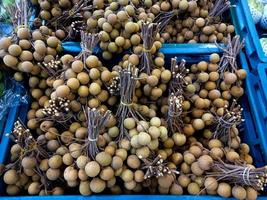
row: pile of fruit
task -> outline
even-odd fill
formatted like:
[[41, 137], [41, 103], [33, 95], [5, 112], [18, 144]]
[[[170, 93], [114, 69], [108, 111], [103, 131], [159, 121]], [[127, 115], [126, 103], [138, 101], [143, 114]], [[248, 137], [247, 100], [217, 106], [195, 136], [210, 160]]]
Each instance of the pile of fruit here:
[[[47, 21], [47, 25], [55, 30], [60, 28], [66, 32], [67, 39], [76, 40], [80, 37], [80, 31], [83, 30], [92, 33], [98, 32], [101, 36], [99, 45], [102, 50], [103, 59], [110, 60], [114, 54], [122, 53], [125, 49], [140, 49], [142, 46], [141, 26], [142, 22], [153, 22], [159, 24], [158, 31], [161, 37], [158, 39], [163, 43], [171, 42], [178, 43], [199, 43], [227, 42], [227, 35], [234, 33], [234, 26], [229, 23], [230, 19], [221, 16], [230, 8], [230, 4], [229, 0], [217, 0], [216, 2], [212, 0], [180, 0], [164, 1], [146, 0], [142, 1], [136, 0], [128, 0], [110, 1], [98, 0], [72, 1], [68, 0], [52, 1], [44, 0], [39, 3], [41, 10], [40, 15], [41, 19]], [[36, 26], [40, 25], [40, 19], [37, 19]]]
[[[242, 121], [242, 108], [237, 102], [244, 93], [242, 83], [246, 76], [246, 71], [238, 68], [237, 57], [244, 45], [238, 36], [232, 37], [227, 33], [233, 33], [234, 27], [220, 22], [221, 12], [229, 6], [228, 2], [220, 0], [177, 0], [157, 2], [151, 0], [139, 1], [134, 0], [102, 1], [104, 0], [82, 1], [61, 0], [57, 1], [37, 1], [41, 8], [40, 17], [47, 21], [47, 25], [40, 25], [40, 18], [34, 21], [35, 30], [28, 27], [29, 10], [25, 1], [21, 1], [9, 8], [18, 14], [13, 18], [14, 28], [14, 35], [0, 39], [0, 56], [6, 66], [16, 71], [14, 78], [19, 81], [27, 76], [32, 101], [27, 116], [27, 122], [17, 121], [12, 132], [8, 136], [14, 142], [10, 150], [9, 160], [1, 168], [2, 177], [6, 185], [6, 194], [11, 195], [50, 195], [73, 194], [91, 195], [95, 193], [118, 194], [184, 194], [201, 195], [205, 194], [253, 200], [257, 198], [258, 192], [263, 190], [267, 180], [267, 168], [254, 168], [249, 146], [241, 141], [238, 128]], [[164, 41], [172, 41], [178, 35], [187, 40], [201, 41], [200, 37], [216, 37], [215, 41], [223, 41], [227, 44], [222, 55], [211, 54], [209, 60], [192, 63], [174, 58], [168, 61], [159, 51]], [[61, 42], [72, 37], [80, 40], [82, 51], [77, 55], [66, 54], [62, 51]], [[112, 60], [112, 54], [121, 53], [130, 48], [129, 54], [125, 53], [120, 62], [104, 66], [102, 60], [94, 54], [94, 49], [98, 42], [103, 51], [103, 58]], [[185, 16], [185, 20], [175, 19], [181, 15]], [[198, 31], [190, 31], [194, 26]], [[218, 39], [221, 34], [222, 40]]]

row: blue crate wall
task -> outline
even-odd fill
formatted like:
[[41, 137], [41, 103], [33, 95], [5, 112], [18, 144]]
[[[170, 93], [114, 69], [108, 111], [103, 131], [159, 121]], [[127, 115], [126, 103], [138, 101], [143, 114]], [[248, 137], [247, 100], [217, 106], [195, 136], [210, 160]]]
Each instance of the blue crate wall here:
[[[266, 110], [267, 102], [267, 98], [265, 98], [264, 93], [259, 80], [253, 73], [249, 71], [249, 65], [246, 58], [245, 53], [241, 52], [238, 60], [241, 67], [247, 71], [248, 75], [245, 81], [245, 95], [240, 101], [243, 107], [244, 107], [243, 116], [246, 121], [243, 124], [244, 131], [242, 135], [241, 135], [245, 142], [249, 144], [251, 150], [251, 154], [254, 160], [255, 165], [259, 167], [267, 164], [267, 137], [266, 133], [267, 127], [267, 108]], [[161, 50], [165, 52], [165, 57], [167, 60], [167, 66], [172, 57], [177, 57], [177, 60], [185, 59], [190, 62], [193, 63], [197, 62], [201, 60], [209, 60], [209, 54], [214, 50], [208, 50], [210, 52], [208, 54], [197, 54], [197, 50], [191, 49], [186, 49], [186, 47], [183, 47], [180, 52], [178, 49], [180, 48], [175, 49], [181, 53], [174, 55], [170, 49], [166, 50]], [[182, 52], [191, 50], [190, 55], [184, 56]], [[221, 52], [219, 48], [213, 52]], [[216, 45], [212, 48], [216, 49]], [[187, 60], [186, 58], [191, 58]], [[263, 120], [266, 119], [266, 121]]]
[[[267, 62], [267, 57], [264, 52], [261, 45], [260, 41], [260, 37], [264, 36], [264, 31], [254, 24], [250, 11], [247, 0], [232, 0], [233, 5], [234, 5], [231, 10], [232, 10], [232, 16], [233, 24], [235, 25], [237, 33], [241, 35], [241, 37], [245, 39], [245, 45], [246, 53], [250, 59], [249, 62], [251, 62], [252, 66], [251, 66], [253, 70], [257, 70], [260, 66], [259, 64], [263, 62], [263, 63]], [[266, 33], [265, 36], [266, 38]]]
[[[4, 164], [8, 158], [9, 157], [9, 153], [11, 142], [9, 138], [5, 135], [10, 134], [13, 129], [14, 122], [19, 118], [23, 121], [26, 121], [27, 113], [27, 112], [29, 108], [29, 100], [28, 98], [28, 103], [25, 102], [17, 105], [18, 106], [13, 106], [9, 108], [5, 116], [1, 116], [2, 118], [0, 121], [0, 134], [1, 132], [0, 139], [0, 164]], [[22, 92], [21, 87], [16, 87], [14, 91], [17, 95], [18, 94], [14, 100], [14, 101], [18, 101], [19, 95], [25, 95]], [[5, 193], [4, 188], [5, 190], [5, 186], [1, 178], [0, 185], [0, 196]]]
[[[156, 200], [161, 200], [165, 198], [171, 199], [191, 199], [202, 200], [206, 199], [215, 200], [222, 200], [223, 198], [216, 196], [198, 196], [184, 195], [180, 196], [166, 195], [111, 195], [93, 195], [88, 197], [84, 197], [79, 195], [50, 196], [45, 197], [33, 196], [35, 197], [29, 196], [10, 197], [4, 196], [4, 191], [0, 191], [1, 199], [11, 200], [15, 199], [28, 200], [46, 200], [50, 199], [52, 200], [75, 199], [79, 200], [90, 199], [100, 200], [104, 199], [108, 200], [119, 199], [119, 200], [126, 199], [131, 200], [135, 199], [144, 198]], [[254, 117], [252, 116], [251, 101], [254, 95], [252, 94], [251, 90], [246, 89], [246, 96], [242, 100], [242, 104], [244, 108], [243, 114], [245, 121], [242, 127], [242, 134], [244, 141], [248, 143], [251, 149], [252, 155], [257, 166], [261, 166], [266, 163], [262, 157], [263, 150], [262, 150], [258, 132]], [[209, 59], [209, 54], [214, 50], [210, 50], [208, 54], [197, 55], [194, 49], [190, 48], [192, 50], [188, 50], [188, 54], [184, 55], [182, 53], [185, 49], [180, 50], [176, 49], [176, 53], [173, 53], [170, 51], [165, 52], [166, 62], [176, 55], [178, 60], [183, 58], [187, 58], [187, 63], [194, 63], [204, 59], [205, 60]], [[0, 161], [2, 162], [6, 160], [8, 156], [8, 152], [10, 148], [9, 139], [5, 136], [1, 145], [1, 149], [5, 152], [4, 154], [0, 152]], [[17, 114], [12, 114], [13, 121], [19, 113], [24, 113], [24, 118], [26, 117], [25, 114], [28, 106], [21, 106], [15, 113]], [[239, 60], [244, 68], [248, 68], [246, 61], [242, 52]], [[9, 133], [12, 129], [12, 123], [9, 123], [8, 128]], [[0, 189], [4, 190], [4, 186], [0, 185]], [[265, 199], [265, 197], [262, 197], [258, 199]], [[247, 81], [246, 85], [251, 84]], [[24, 111], [19, 110], [24, 108]], [[218, 48], [216, 52], [219, 52]]]
[[249, 104], [250, 112], [254, 122], [254, 126], [256, 130], [254, 134], [245, 135], [248, 143], [250, 143], [250, 147], [252, 147], [254, 153], [254, 157], [257, 159], [257, 163], [267, 164], [267, 137], [266, 133], [267, 127], [267, 99], [265, 96], [265, 90], [262, 86], [258, 76], [248, 71], [249, 69], [249, 64], [246, 60], [246, 57], [243, 53], [242, 56], [243, 58], [240, 63], [242, 67], [248, 72], [247, 76], [245, 83], [246, 90], [245, 91]]

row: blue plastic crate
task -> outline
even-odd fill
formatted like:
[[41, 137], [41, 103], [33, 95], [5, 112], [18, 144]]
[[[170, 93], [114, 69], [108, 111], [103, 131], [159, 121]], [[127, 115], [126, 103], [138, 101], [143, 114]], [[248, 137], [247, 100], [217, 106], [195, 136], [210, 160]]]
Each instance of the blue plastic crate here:
[[260, 42], [260, 39], [263, 33], [263, 31], [258, 27], [254, 24], [250, 11], [247, 0], [233, 0], [232, 17], [233, 23], [237, 29], [237, 33], [241, 35], [241, 37], [245, 39], [246, 49], [246, 53], [249, 57], [250, 61], [252, 64], [252, 69], [256, 69], [260, 67], [258, 64], [262, 62], [267, 62], [267, 57], [264, 52]]
[[[6, 116], [1, 116], [2, 118], [0, 121], [0, 150], [0, 164], [1, 164], [5, 163], [9, 156], [9, 152], [11, 143], [10, 139], [5, 135], [12, 132], [14, 123], [18, 118], [22, 120], [22, 121], [26, 121], [27, 113], [27, 112], [29, 108], [29, 100], [28, 98], [28, 103], [22, 102], [24, 103], [21, 103], [16, 106], [10, 107], [5, 115]], [[16, 97], [15, 101], [19, 101], [20, 96], [18, 95], [26, 95], [21, 93], [23, 92], [20, 87], [16, 87], [15, 90], [16, 94], [18, 94]], [[3, 194], [4, 194], [5, 186], [2, 180], [0, 182], [0, 197], [2, 193]]]
[[[163, 53], [171, 54], [174, 56], [184, 54], [188, 55], [195, 54], [197, 54], [196, 53], [201, 55], [211, 53], [219, 53], [220, 51], [214, 43], [165, 43], [160, 50]], [[64, 51], [71, 54], [77, 54], [81, 51], [80, 42], [70, 41], [66, 41], [61, 43]], [[231, 7], [229, 14], [231, 22], [234, 23], [233, 18], [234, 11]], [[94, 51], [100, 55], [102, 51], [99, 46], [97, 46]], [[124, 51], [124, 53], [130, 52], [129, 51], [129, 50]], [[220, 45], [222, 46], [225, 44], [221, 43]], [[120, 55], [118, 56], [114, 56], [117, 57], [121, 57]], [[234, 1], [236, 0], [231, 0]]]
[[242, 68], [246, 69], [248, 73], [245, 83], [246, 88], [245, 93], [248, 99], [250, 112], [254, 122], [255, 134], [251, 134], [251, 132], [246, 136], [246, 140], [250, 145], [251, 149], [254, 153], [253, 157], [254, 156], [260, 165], [267, 164], [267, 139], [266, 135], [267, 125], [267, 103], [266, 92], [261, 83], [258, 76], [249, 71], [249, 64], [246, 60], [246, 57], [243, 53], [240, 65], [241, 63]]
[[[251, 150], [251, 154], [257, 167], [266, 164], [266, 152], [263, 144], [264, 140], [267, 142], [263, 134], [259, 134], [264, 132], [263, 130], [261, 133], [258, 127], [261, 122], [257, 121], [254, 121], [258, 118], [253, 117], [252, 113], [257, 111], [254, 110], [260, 102], [256, 102], [258, 97], [252, 87], [251, 79], [254, 75], [248, 72], [248, 78], [246, 82], [246, 89], [245, 96], [241, 100], [242, 106], [244, 107], [243, 116], [245, 120], [241, 128], [241, 134], [243, 141], [249, 144]], [[223, 198], [216, 196], [196, 196], [184, 195], [180, 196], [168, 195], [94, 195], [86, 197], [79, 195], [50, 196], [41, 197], [37, 196], [30, 196], [10, 197], [4, 196], [4, 186], [0, 184], [0, 199], [4, 199], [11, 200], [15, 199], [28, 200], [38, 199], [39, 200], [46, 200], [50, 199], [55, 200], [62, 200], [64, 199], [69, 200], [73, 199], [82, 200], [88, 199], [103, 200], [113, 200], [118, 199], [120, 200], [125, 199], [132, 200], [141, 198], [145, 198], [153, 200], [161, 200], [167, 198], [171, 200], [178, 199], [188, 199], [203, 200], [207, 199], [214, 200], [222, 200]], [[169, 49], [165, 49], [163, 48], [167, 61], [176, 56], [178, 60], [183, 58], [187, 58], [187, 63], [194, 63], [204, 59], [205, 60], [209, 59], [209, 54], [213, 52], [221, 53], [218, 48], [213, 50], [209, 48], [207, 53], [203, 52], [201, 55], [197, 54], [199, 48], [192, 49], [189, 45], [188, 47], [184, 46], [183, 48], [180, 47], [175, 49], [175, 53]], [[8, 118], [8, 122], [6, 126], [5, 133], [9, 133], [12, 129], [13, 123], [18, 115], [20, 114], [22, 119], [25, 119], [27, 111], [27, 106], [21, 106], [10, 113], [12, 122]], [[6, 161], [10, 147], [10, 143], [9, 138], [3, 136], [1, 147], [2, 151], [0, 151], [0, 163]], [[241, 65], [244, 69], [248, 70], [248, 65], [244, 53], [241, 53], [239, 60]], [[266, 199], [267, 197], [261, 197], [258, 199]], [[185, 51], [188, 54], [184, 54]], [[215, 46], [211, 48], [216, 48]]]
[[[265, 96], [264, 89], [261, 84], [258, 77], [251, 72], [245, 54], [241, 52], [238, 59], [240, 66], [246, 70], [248, 74], [245, 83], [245, 96], [241, 98], [241, 103], [244, 108], [243, 115], [245, 121], [243, 124], [243, 132], [242, 137], [245, 142], [249, 144], [251, 150], [251, 154], [254, 160], [255, 166], [262, 166], [267, 164], [267, 138], [265, 132], [267, 129], [267, 99]], [[198, 48], [194, 49], [185, 46], [183, 47], [177, 47], [175, 51], [180, 53], [175, 53], [170, 49], [163, 49], [165, 56], [167, 59], [167, 63], [175, 55], [177, 58], [177, 60], [185, 59], [190, 62], [197, 62], [201, 60], [209, 60], [209, 54], [212, 52], [222, 53], [220, 49], [215, 46], [209, 48], [206, 53], [198, 54]], [[188, 52], [185, 57], [182, 52]], [[267, 77], [267, 69], [265, 74]], [[263, 120], [266, 119], [266, 121]]]
[[[215, 53], [219, 53], [222, 51], [214, 44], [163, 44], [161, 49], [159, 51], [171, 57], [183, 56], [184, 59], [189, 60], [196, 61], [204, 57], [208, 58], [210, 56], [207, 54]], [[75, 55], [79, 54], [81, 50], [80, 43], [78, 42], [74, 42], [68, 41], [70, 42], [63, 42], [62, 45], [64, 52], [69, 53]], [[99, 55], [101, 58], [101, 51], [100, 47], [97, 46], [94, 50], [94, 54]], [[118, 55], [114, 56], [116, 61], [112, 60], [115, 64], [117, 60], [118, 61], [123, 58], [122, 57], [121, 55]], [[110, 65], [110, 61], [102, 61], [105, 62], [109, 65]], [[221, 46], [223, 46], [222, 43]], [[126, 53], [128, 52], [123, 52]], [[194, 55], [193, 57], [191, 56]]]

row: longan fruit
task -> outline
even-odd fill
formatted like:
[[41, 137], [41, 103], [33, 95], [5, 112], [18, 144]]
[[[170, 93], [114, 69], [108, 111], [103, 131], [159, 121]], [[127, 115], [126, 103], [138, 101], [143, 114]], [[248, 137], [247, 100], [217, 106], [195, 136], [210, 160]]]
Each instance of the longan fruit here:
[[178, 133], [174, 133], [176, 134], [173, 134], [172, 138], [175, 144], [175, 145], [179, 146], [183, 146], [185, 144], [186, 140], [186, 136], [184, 134]]
[[93, 80], [95, 80], [99, 79], [101, 74], [100, 75], [100, 71], [96, 68], [91, 68], [93, 69], [90, 69], [89, 73], [89, 77]]
[[178, 182], [180, 186], [181, 185], [184, 189], [185, 188], [189, 185], [191, 181], [189, 177], [188, 176], [184, 174], [180, 174], [178, 178]]
[[67, 153], [63, 155], [62, 160], [63, 163], [68, 166], [72, 164], [74, 161], [74, 160], [70, 153]]
[[224, 74], [224, 82], [229, 85], [230, 85], [236, 82], [237, 81], [237, 77], [235, 73], [226, 73], [228, 74]]
[[62, 157], [58, 155], [56, 155], [52, 156], [48, 161], [48, 164], [50, 168], [56, 169], [60, 167], [62, 165], [63, 161], [62, 162]]
[[46, 175], [48, 179], [49, 180], [54, 181], [58, 179], [60, 175], [60, 169], [54, 169], [50, 168], [46, 171]]
[[161, 125], [161, 121], [159, 117], [154, 117], [150, 119], [150, 125], [153, 126], [160, 127]]
[[246, 78], [247, 74], [246, 70], [242, 69], [238, 69], [236, 73], [237, 73], [237, 77], [242, 80]]
[[82, 71], [84, 67], [84, 65], [82, 61], [80, 60], [74, 60], [76, 61], [72, 62], [71, 66], [72, 70], [76, 73], [78, 73], [82, 72]]
[[91, 177], [96, 177], [100, 172], [100, 165], [95, 161], [91, 161], [87, 163], [85, 167], [85, 171], [88, 176]]
[[242, 96], [244, 93], [244, 89], [240, 86], [233, 86], [230, 91], [232, 93], [230, 94], [237, 98]]
[[219, 183], [217, 190], [217, 194], [221, 196], [222, 197], [227, 198], [231, 196], [231, 186], [227, 183], [221, 182], [223, 183]]
[[7, 185], [6, 189], [6, 193], [9, 195], [13, 195], [14, 196], [19, 194], [20, 190], [20, 188], [16, 185]]
[[92, 192], [96, 193], [100, 193], [104, 191], [106, 187], [106, 182], [102, 180], [99, 178], [93, 178], [90, 183], [90, 188]]
[[142, 146], [144, 147], [139, 148], [136, 150], [136, 154], [138, 157], [147, 158], [149, 157], [150, 153], [150, 151], [148, 147], [146, 146]]
[[7, 171], [6, 171], [3, 178], [4, 182], [9, 185], [16, 184], [17, 180], [18, 182], [19, 177], [16, 171], [17, 170], [11, 169]]
[[72, 157], [75, 158], [77, 158], [81, 155], [82, 145], [81, 145], [77, 143], [72, 143], [69, 147], [69, 152], [70, 152]]
[[209, 57], [211, 63], [215, 64], [219, 62], [220, 61], [220, 57], [219, 54], [215, 53], [214, 53], [210, 55], [210, 59]]
[[172, 75], [170, 70], [164, 70], [161, 74], [161, 81], [164, 83], [168, 83], [171, 79]]
[[16, 72], [14, 75], [14, 79], [17, 81], [21, 81], [25, 78], [23, 78], [23, 74], [19, 72]]
[[198, 70], [201, 71], [206, 71], [208, 67], [208, 63], [205, 61], [200, 61], [197, 65]]
[[200, 188], [198, 184], [194, 182], [192, 182], [188, 185], [187, 189], [188, 193], [192, 195], [196, 195], [199, 194], [200, 190]]
[[111, 180], [114, 176], [114, 172], [113, 167], [112, 169], [109, 165], [108, 167], [105, 167], [105, 168], [101, 170], [100, 174], [100, 178], [105, 181], [107, 181]]
[[41, 186], [39, 182], [33, 182], [29, 185], [28, 189], [28, 193], [31, 195], [35, 195], [39, 194]]
[[136, 126], [136, 123], [134, 118], [126, 118], [123, 123], [125, 128], [129, 130], [132, 129]]
[[20, 60], [23, 61], [31, 61], [33, 59], [33, 55], [30, 51], [24, 50], [23, 50], [20, 55]]
[[164, 188], [169, 188], [172, 184], [174, 180], [174, 177], [171, 175], [167, 174], [163, 176], [161, 176], [158, 178], [158, 182], [159, 186], [160, 186]]
[[89, 88], [87, 87], [88, 86], [82, 85], [78, 88], [78, 92], [79, 96], [83, 97], [87, 97], [89, 94]]
[[80, 194], [85, 196], [93, 194], [92, 193], [92, 192], [90, 188], [90, 182], [88, 181], [81, 181], [79, 185], [79, 190]]
[[72, 90], [76, 90], [80, 87], [80, 83], [78, 79], [74, 78], [71, 78], [67, 80], [67, 86]]
[[164, 66], [164, 59], [160, 57], [156, 57], [154, 61], [156, 66], [160, 67]]
[[127, 182], [132, 181], [134, 177], [134, 173], [129, 169], [126, 169], [122, 172], [121, 177], [124, 182]]
[[52, 48], [56, 48], [58, 46], [59, 42], [58, 38], [54, 36], [49, 36], [51, 37], [48, 37], [47, 41], [46, 41], [48, 46]]
[[35, 158], [33, 157], [24, 157], [21, 162], [21, 166], [22, 165], [24, 169], [32, 169], [36, 166], [37, 162]]
[[5, 65], [9, 67], [13, 67], [13, 68], [17, 66], [18, 62], [18, 59], [15, 57], [11, 55], [5, 55], [3, 59]]
[[112, 168], [116, 170], [121, 168], [123, 165], [123, 160], [118, 156], [114, 156], [112, 159], [112, 163], [111, 164]]
[[[59, 29], [57, 30], [56, 30], [55, 34], [57, 38], [61, 39], [61, 40], [65, 38], [66, 36], [65, 32], [63, 30]], [[58, 12], [61, 13], [61, 11]], [[51, 10], [51, 12], [52, 12], [52, 11]], [[59, 15], [58, 14], [58, 16], [59, 16]]]
[[101, 86], [97, 83], [94, 82], [90, 84], [89, 89], [90, 94], [94, 95], [94, 96], [98, 95], [101, 91]]
[[78, 176], [78, 172], [73, 166], [69, 166], [65, 168], [63, 175], [64, 179], [68, 182], [73, 182], [77, 181]]
[[202, 170], [210, 170], [211, 166], [212, 168], [213, 163], [213, 159], [208, 155], [203, 155], [199, 157], [197, 162], [199, 166]]
[[98, 67], [99, 63], [99, 61], [97, 57], [93, 55], [91, 55], [87, 57], [86, 62], [86, 66], [90, 68], [94, 68]]
[[135, 66], [137, 66], [139, 63], [139, 56], [135, 54], [131, 54], [128, 59], [129, 62]]
[[111, 164], [112, 160], [112, 158], [108, 153], [104, 152], [101, 152], [97, 154], [95, 159], [96, 159], [97, 162], [102, 166], [107, 166]]
[[26, 73], [32, 72], [34, 66], [33, 66], [32, 62], [26, 61], [25, 61], [21, 63], [21, 70], [22, 68], [23, 72], [28, 72]]
[[201, 119], [194, 119], [192, 124], [195, 130], [200, 130], [204, 128], [205, 126], [205, 124], [203, 120]]
[[183, 189], [179, 184], [173, 183], [171, 187], [170, 188], [170, 194], [178, 195], [182, 195], [183, 193]]
[[130, 155], [127, 159], [127, 165], [133, 169], [138, 169], [140, 167], [141, 163], [139, 159], [136, 155]]
[[147, 83], [152, 87], [156, 86], [157, 85], [159, 81], [157, 77], [155, 75], [151, 75], [147, 77]]
[[29, 28], [22, 27], [20, 28], [19, 28], [17, 32], [17, 36], [21, 39], [29, 39], [30, 35], [30, 31]]
[[258, 195], [256, 190], [255, 189], [251, 187], [247, 187], [246, 191], [247, 195], [246, 199], [247, 198], [249, 200], [256, 200], [257, 199], [257, 195]]
[[88, 74], [84, 72], [81, 72], [77, 74], [77, 78], [80, 82], [80, 83], [84, 85], [89, 83], [89, 79], [90, 81], [89, 76]]
[[0, 49], [8, 50], [9, 47], [12, 43], [11, 38], [7, 37], [2, 37], [0, 40]]
[[184, 153], [183, 158], [184, 158], [184, 162], [185, 162], [189, 165], [191, 165], [195, 160], [196, 159], [194, 155], [188, 152], [189, 153]]
[[67, 97], [70, 93], [70, 88], [66, 85], [60, 85], [62, 86], [58, 86], [56, 89], [56, 95], [59, 97], [63, 97], [61, 98]]
[[198, 25], [196, 26], [200, 28], [205, 26], [205, 22], [204, 18], [200, 18], [202, 17], [198, 18], [197, 18], [195, 22], [195, 24]]
[[144, 146], [149, 144], [151, 141], [151, 137], [148, 133], [144, 132], [140, 132], [138, 135], [138, 142], [139, 144]]
[[218, 186], [218, 184], [217, 180], [213, 177], [207, 177], [205, 180], [204, 185], [206, 189], [211, 190], [217, 190]]

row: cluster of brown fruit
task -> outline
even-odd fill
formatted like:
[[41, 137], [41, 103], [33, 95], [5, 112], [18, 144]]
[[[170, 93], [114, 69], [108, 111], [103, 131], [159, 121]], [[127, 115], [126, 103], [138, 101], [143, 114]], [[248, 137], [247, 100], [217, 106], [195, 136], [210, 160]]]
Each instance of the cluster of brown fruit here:
[[[207, 16], [211, 7], [210, 1], [193, 1], [179, 0], [171, 2], [166, 1], [156, 3], [146, 0], [139, 5], [139, 1], [128, 1], [120, 0], [116, 2], [92, 1], [96, 8], [91, 16], [87, 1], [73, 2], [63, 0], [58, 2], [40, 1], [43, 14], [51, 11], [52, 15], [61, 21], [68, 23], [79, 14], [87, 20], [87, 24], [92, 29], [98, 27], [100, 33], [90, 33], [84, 30], [79, 31], [82, 51], [75, 56], [61, 52], [61, 42], [66, 36], [63, 30], [53, 27], [42, 26], [35, 30], [20, 26], [12, 37], [0, 39], [1, 55], [6, 66], [23, 73], [27, 73], [29, 77], [28, 82], [32, 99], [31, 106], [28, 112], [26, 126], [19, 120], [14, 125], [14, 130], [8, 136], [14, 142], [10, 150], [10, 158], [1, 171], [8, 195], [17, 195], [27, 193], [31, 195], [54, 195], [79, 193], [83, 195], [90, 195], [94, 193], [129, 194], [183, 194], [202, 195], [206, 194], [254, 200], [267, 182], [267, 168], [254, 168], [249, 146], [241, 142], [238, 127], [242, 122], [242, 109], [237, 101], [244, 93], [242, 83], [246, 76], [246, 71], [238, 68], [236, 59], [243, 46], [238, 37], [228, 37], [222, 56], [212, 53], [209, 60], [192, 63], [183, 60], [179, 63], [175, 57], [169, 62], [159, 50], [164, 40], [159, 37], [162, 25], [149, 22], [154, 20], [158, 8], [169, 15], [168, 11], [175, 8], [193, 13], [193, 8], [198, 9], [201, 17]], [[112, 66], [103, 66], [103, 62], [92, 52], [99, 41], [104, 55], [111, 60], [111, 53], [123, 52], [124, 45], [128, 44], [127, 48], [132, 47], [132, 52], [123, 56], [121, 61]], [[78, 11], [71, 16], [64, 11], [62, 15], [56, 17], [52, 12], [51, 7]], [[22, 77], [15, 76], [18, 81]]]
[[38, 3], [41, 8], [40, 17], [46, 20], [48, 25], [63, 29], [67, 32], [70, 37], [75, 38], [80, 30], [85, 30], [93, 33], [97, 32], [101, 33], [100, 47], [103, 51], [101, 56], [105, 59], [110, 60], [113, 54], [119, 54], [126, 50], [142, 44], [142, 39], [141, 24], [144, 22], [153, 22], [159, 24], [160, 41], [168, 43], [211, 43], [215, 42], [226, 43], [228, 34], [233, 34], [235, 30], [233, 25], [230, 24], [228, 19], [223, 15], [230, 7], [230, 0], [181, 0], [163, 1], [147, 0], [143, 1], [135, 0], [106, 1], [102, 0], [97, 0], [89, 1], [63, 0], [51, 2], [47, 0], [43, 0]]
[[227, 43], [227, 38], [228, 34], [233, 34], [235, 30], [233, 25], [230, 24], [227, 20], [223, 19], [222, 14], [230, 8], [230, 1], [221, 0], [215, 1], [202, 0], [196, 1], [179, 0], [173, 1], [165, 1], [158, 3], [157, 7], [160, 10], [165, 12], [158, 15], [160, 16], [156, 17], [156, 22], [165, 23], [162, 29], [161, 36], [165, 42], [180, 43], [211, 43], [216, 42]]
[[[58, 53], [62, 51], [61, 46], [61, 39], [65, 38], [65, 33], [61, 30], [53, 31], [45, 26], [41, 26], [40, 28], [31, 32], [28, 27], [18, 27], [16, 34], [16, 37], [5, 37], [1, 38], [0, 43], [1, 58], [6, 66], [18, 71], [29, 73], [33, 75], [37, 75], [41, 73], [45, 76], [47, 75], [43, 73], [42, 67], [43, 68], [51, 62], [49, 61], [55, 60], [58, 54]], [[15, 76], [17, 81], [22, 80], [22, 73], [16, 73]], [[50, 64], [53, 64], [49, 68], [57, 67], [55, 62]], [[57, 68], [53, 70], [58, 70]]]

